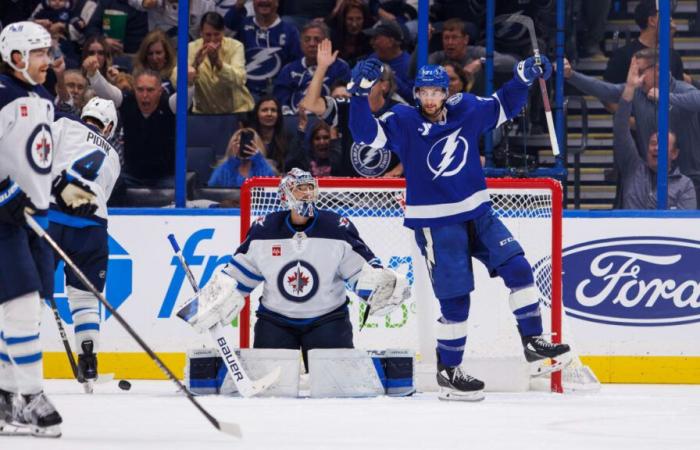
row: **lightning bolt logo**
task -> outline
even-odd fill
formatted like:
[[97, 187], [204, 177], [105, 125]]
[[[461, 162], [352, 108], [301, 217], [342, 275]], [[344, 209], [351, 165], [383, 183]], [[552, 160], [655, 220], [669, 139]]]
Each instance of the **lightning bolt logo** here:
[[[281, 61], [279, 55], [276, 53], [281, 49], [278, 47], [272, 47], [270, 48], [266, 48], [254, 49], [247, 54], [247, 62], [246, 66], [247, 78], [253, 80], [264, 80], [276, 74], [279, 70], [281, 66]], [[274, 67], [270, 70], [266, 71], [263, 73], [254, 73], [259, 69], [265, 66], [269, 66], [270, 61], [274, 61]]]
[[[448, 177], [459, 173], [466, 163], [468, 150], [468, 144], [465, 138], [460, 135], [461, 127], [456, 130], [446, 137], [439, 140], [433, 145], [427, 157], [427, 163], [429, 168], [434, 175], [433, 180], [441, 176]], [[457, 155], [461, 143], [464, 146], [462, 159], [456, 168], [448, 171], [447, 169], [452, 166], [453, 162], [457, 159]], [[431, 165], [430, 160], [433, 151], [440, 151], [441, 159], [436, 168]]]
[[371, 147], [369, 147], [364, 156], [362, 160], [363, 165], [367, 166], [371, 165], [370, 164], [375, 158], [379, 153], [379, 149]]

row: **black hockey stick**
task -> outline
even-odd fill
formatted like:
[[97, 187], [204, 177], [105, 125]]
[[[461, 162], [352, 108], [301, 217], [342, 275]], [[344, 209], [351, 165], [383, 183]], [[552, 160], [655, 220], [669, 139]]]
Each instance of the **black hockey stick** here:
[[71, 347], [58, 310], [53, 296], [50, 296], [48, 301], [53, 313], [59, 332], [60, 337], [64, 346], [73, 374], [74, 378], [81, 384], [86, 381], [78, 369]]
[[178, 379], [175, 375], [130, 326], [119, 313], [107, 300], [103, 294], [97, 290], [94, 286], [59, 246], [34, 219], [31, 215], [25, 213], [26, 222], [38, 236], [44, 239], [65, 262], [71, 269], [83, 285], [87, 287], [98, 299], [100, 302], [130, 335], [166, 375], [188, 399], [206, 418], [215, 428], [227, 434], [238, 437], [242, 437], [240, 426], [235, 423], [223, 422], [219, 421], [203, 408], [200, 404]]

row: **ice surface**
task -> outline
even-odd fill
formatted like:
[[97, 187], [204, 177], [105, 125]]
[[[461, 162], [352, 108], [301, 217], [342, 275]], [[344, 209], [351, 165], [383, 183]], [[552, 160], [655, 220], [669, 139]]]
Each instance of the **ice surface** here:
[[485, 401], [478, 403], [441, 402], [434, 393], [419, 394], [409, 398], [337, 399], [304, 399], [238, 398], [214, 396], [197, 397], [218, 420], [240, 423], [244, 436], [240, 441], [216, 431], [183, 395], [177, 394], [172, 382], [132, 380], [132, 390], [120, 391], [116, 382], [95, 386], [95, 395], [86, 395], [75, 381], [47, 380], [46, 390], [64, 418], [63, 437], [55, 440], [24, 437], [0, 437], [0, 449], [100, 450], [105, 449], [346, 449], [504, 449], [621, 450], [700, 449], [700, 386], [622, 385], [604, 385], [600, 393], [587, 395], [560, 395], [544, 392], [508, 393], [488, 393]]

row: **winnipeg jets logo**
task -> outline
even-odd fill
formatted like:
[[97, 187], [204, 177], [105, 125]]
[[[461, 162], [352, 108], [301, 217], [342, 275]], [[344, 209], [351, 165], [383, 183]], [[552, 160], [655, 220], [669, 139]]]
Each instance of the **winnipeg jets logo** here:
[[277, 281], [279, 291], [287, 300], [295, 302], [304, 302], [312, 298], [318, 289], [319, 281], [317, 271], [310, 264], [305, 261], [297, 260], [289, 263], [280, 270]]
[[350, 222], [348, 218], [344, 217], [340, 217], [339, 222], [339, 227], [349, 228]]
[[51, 131], [49, 125], [45, 124], [39, 124], [32, 132], [26, 144], [26, 156], [31, 167], [37, 172], [43, 174], [50, 173], [53, 159], [53, 143]]
[[424, 122], [418, 130], [418, 131], [421, 135], [422, 136], [428, 136], [430, 130], [432, 126], [432, 123]]
[[468, 150], [468, 141], [462, 136], [460, 136], [461, 126], [449, 135], [437, 141], [431, 148], [427, 156], [426, 160], [429, 170], [434, 174], [433, 181], [439, 177], [448, 177], [453, 176], [460, 172], [465, 165], [467, 160]]
[[259, 81], [269, 79], [278, 73], [281, 67], [281, 59], [278, 53], [280, 49], [279, 47], [272, 47], [270, 48], [254, 48], [246, 51], [246, 75], [249, 80]]
[[253, 226], [257, 226], [264, 227], [264, 224], [266, 216], [264, 215], [257, 217], [253, 223]]
[[383, 148], [379, 149], [357, 143], [353, 143], [350, 152], [351, 162], [354, 169], [358, 174], [364, 177], [374, 177], [382, 175], [388, 168], [391, 161], [391, 151]]

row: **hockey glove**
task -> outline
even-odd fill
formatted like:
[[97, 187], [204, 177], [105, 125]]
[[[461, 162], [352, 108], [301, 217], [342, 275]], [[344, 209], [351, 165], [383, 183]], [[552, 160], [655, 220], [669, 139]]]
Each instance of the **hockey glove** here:
[[185, 304], [177, 313], [179, 317], [187, 322], [200, 333], [206, 332], [218, 323], [223, 325], [230, 324], [233, 319], [238, 316], [239, 312], [245, 304], [245, 299], [236, 289], [237, 284], [235, 279], [223, 271], [218, 271], [206, 285], [200, 290], [196, 296], [189, 300]]
[[24, 213], [26, 208], [33, 209], [35, 208], [28, 197], [17, 184], [12, 181], [9, 176], [0, 182], [0, 223], [5, 223], [15, 225], [21, 225], [25, 224], [25, 220]]
[[91, 216], [97, 210], [98, 206], [95, 202], [95, 194], [89, 187], [79, 179], [69, 174], [65, 170], [53, 181], [52, 188], [52, 193], [55, 197], [56, 203], [62, 211], [74, 216], [83, 217]]
[[517, 63], [514, 69], [515, 76], [524, 83], [530, 86], [537, 78], [541, 77], [546, 80], [551, 76], [552, 70], [552, 65], [546, 56], [542, 55], [540, 57], [541, 61], [541, 65], [536, 64], [535, 57], [530, 57]]
[[385, 316], [389, 314], [401, 304], [405, 300], [410, 297], [410, 287], [408, 281], [404, 275], [398, 273], [391, 269], [383, 268], [374, 268], [366, 266], [361, 273], [356, 286], [355, 290], [358, 295], [366, 301], [369, 306], [370, 310], [369, 314], [376, 316]]
[[351, 80], [347, 86], [347, 90], [351, 95], [364, 96], [368, 95], [373, 85], [377, 82], [383, 71], [383, 63], [375, 58], [370, 58], [356, 64], [352, 71]]

